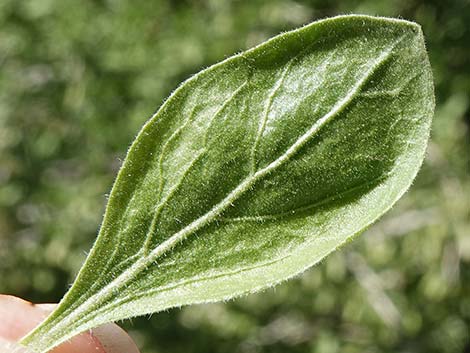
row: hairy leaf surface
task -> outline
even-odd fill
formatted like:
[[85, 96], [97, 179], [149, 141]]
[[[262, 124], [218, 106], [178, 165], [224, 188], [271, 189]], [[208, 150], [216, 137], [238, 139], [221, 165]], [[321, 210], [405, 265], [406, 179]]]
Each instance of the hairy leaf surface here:
[[80, 332], [106, 322], [159, 311], [176, 306], [226, 299], [268, 287], [304, 271], [368, 226], [392, 206], [409, 187], [423, 160], [434, 104], [431, 72], [420, 27], [408, 21], [352, 15], [326, 19], [278, 36], [255, 48], [234, 56], [199, 73], [181, 85], [146, 124], [130, 148], [113, 188], [98, 238], [75, 282], [54, 313], [22, 342], [41, 353]]

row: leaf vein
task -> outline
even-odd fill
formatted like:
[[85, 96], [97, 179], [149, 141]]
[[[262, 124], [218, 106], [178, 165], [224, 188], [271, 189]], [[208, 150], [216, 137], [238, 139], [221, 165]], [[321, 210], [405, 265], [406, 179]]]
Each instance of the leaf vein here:
[[155, 208], [154, 213], [151, 224], [147, 232], [147, 236], [142, 249], [142, 254], [147, 255], [149, 251], [149, 247], [159, 219], [159, 217], [164, 207], [167, 203], [173, 196], [177, 190], [181, 187], [185, 178], [189, 173], [192, 168], [203, 156], [206, 152], [206, 149], [201, 149], [191, 161], [188, 166], [177, 181], [172, 187], [163, 199], [159, 202]]
[[387, 178], [388, 174], [382, 175], [369, 181], [364, 182], [350, 188], [338, 194], [326, 197], [320, 200], [311, 203], [304, 206], [283, 212], [274, 214], [256, 215], [251, 216], [231, 217], [223, 217], [218, 220], [225, 223], [240, 222], [264, 222], [297, 215], [297, 214], [302, 212], [311, 210], [332, 202], [339, 200], [345, 197], [369, 186], [379, 183]]
[[253, 146], [251, 150], [251, 174], [254, 174], [256, 171], [256, 155], [258, 146], [265, 129], [266, 125], [273, 101], [273, 99], [283, 84], [287, 75], [287, 73], [291, 67], [293, 63], [295, 58], [291, 59], [282, 72], [279, 78], [274, 85], [269, 95], [264, 109], [263, 114], [260, 120], [258, 129]]
[[162, 196], [164, 186], [164, 182], [163, 173], [164, 173], [163, 166], [163, 160], [166, 158], [165, 153], [167, 153], [168, 147], [172, 141], [176, 139], [179, 134], [184, 130], [191, 121], [194, 116], [195, 107], [193, 106], [191, 112], [185, 120], [182, 125], [177, 128], [173, 133], [165, 142], [162, 148], [158, 162], [159, 184], [158, 196], [157, 199], [160, 200]]

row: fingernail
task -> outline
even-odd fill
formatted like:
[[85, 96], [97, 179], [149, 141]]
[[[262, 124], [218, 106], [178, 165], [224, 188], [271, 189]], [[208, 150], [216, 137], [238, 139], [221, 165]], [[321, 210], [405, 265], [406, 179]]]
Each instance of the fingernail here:
[[92, 335], [96, 337], [100, 342], [106, 353], [139, 353], [138, 348], [128, 334], [118, 326], [114, 324], [107, 324], [96, 328], [92, 330]]

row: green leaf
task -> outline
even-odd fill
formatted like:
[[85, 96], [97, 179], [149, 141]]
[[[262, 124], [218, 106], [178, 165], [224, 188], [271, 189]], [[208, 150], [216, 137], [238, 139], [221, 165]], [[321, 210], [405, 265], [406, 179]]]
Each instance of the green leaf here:
[[401, 20], [352, 15], [326, 19], [278, 36], [255, 48], [234, 56], [195, 75], [180, 86], [146, 124], [130, 148], [113, 188], [98, 238], [75, 282], [58, 307], [42, 324], [21, 341], [36, 351], [44, 352], [76, 334], [103, 323], [159, 311], [176, 306], [227, 299], [268, 287], [304, 271], [367, 227], [391, 207], [409, 187], [423, 161], [434, 105], [432, 77], [420, 26]]

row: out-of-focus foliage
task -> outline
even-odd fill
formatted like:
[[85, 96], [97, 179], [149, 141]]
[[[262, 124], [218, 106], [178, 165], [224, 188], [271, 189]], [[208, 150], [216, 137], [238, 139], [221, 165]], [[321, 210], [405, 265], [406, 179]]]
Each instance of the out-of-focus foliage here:
[[166, 352], [450, 352], [470, 352], [470, 145], [469, 141], [470, 105], [470, 6], [469, 0], [429, 1], [376, 1], [302, 0], [297, 1], [259, 0], [242, 1], [202, 0], [171, 1], [129, 0], [2, 0], [0, 4], [0, 292], [14, 294], [35, 301], [57, 301], [67, 289], [94, 239], [112, 182], [128, 145], [144, 122], [178, 83], [202, 68], [240, 50], [254, 45], [280, 32], [322, 17], [351, 12], [400, 17], [416, 21], [423, 26], [435, 78], [437, 106], [427, 159], [412, 189], [384, 219], [357, 240], [298, 278], [268, 291], [229, 302], [177, 309], [124, 323], [145, 353]]

